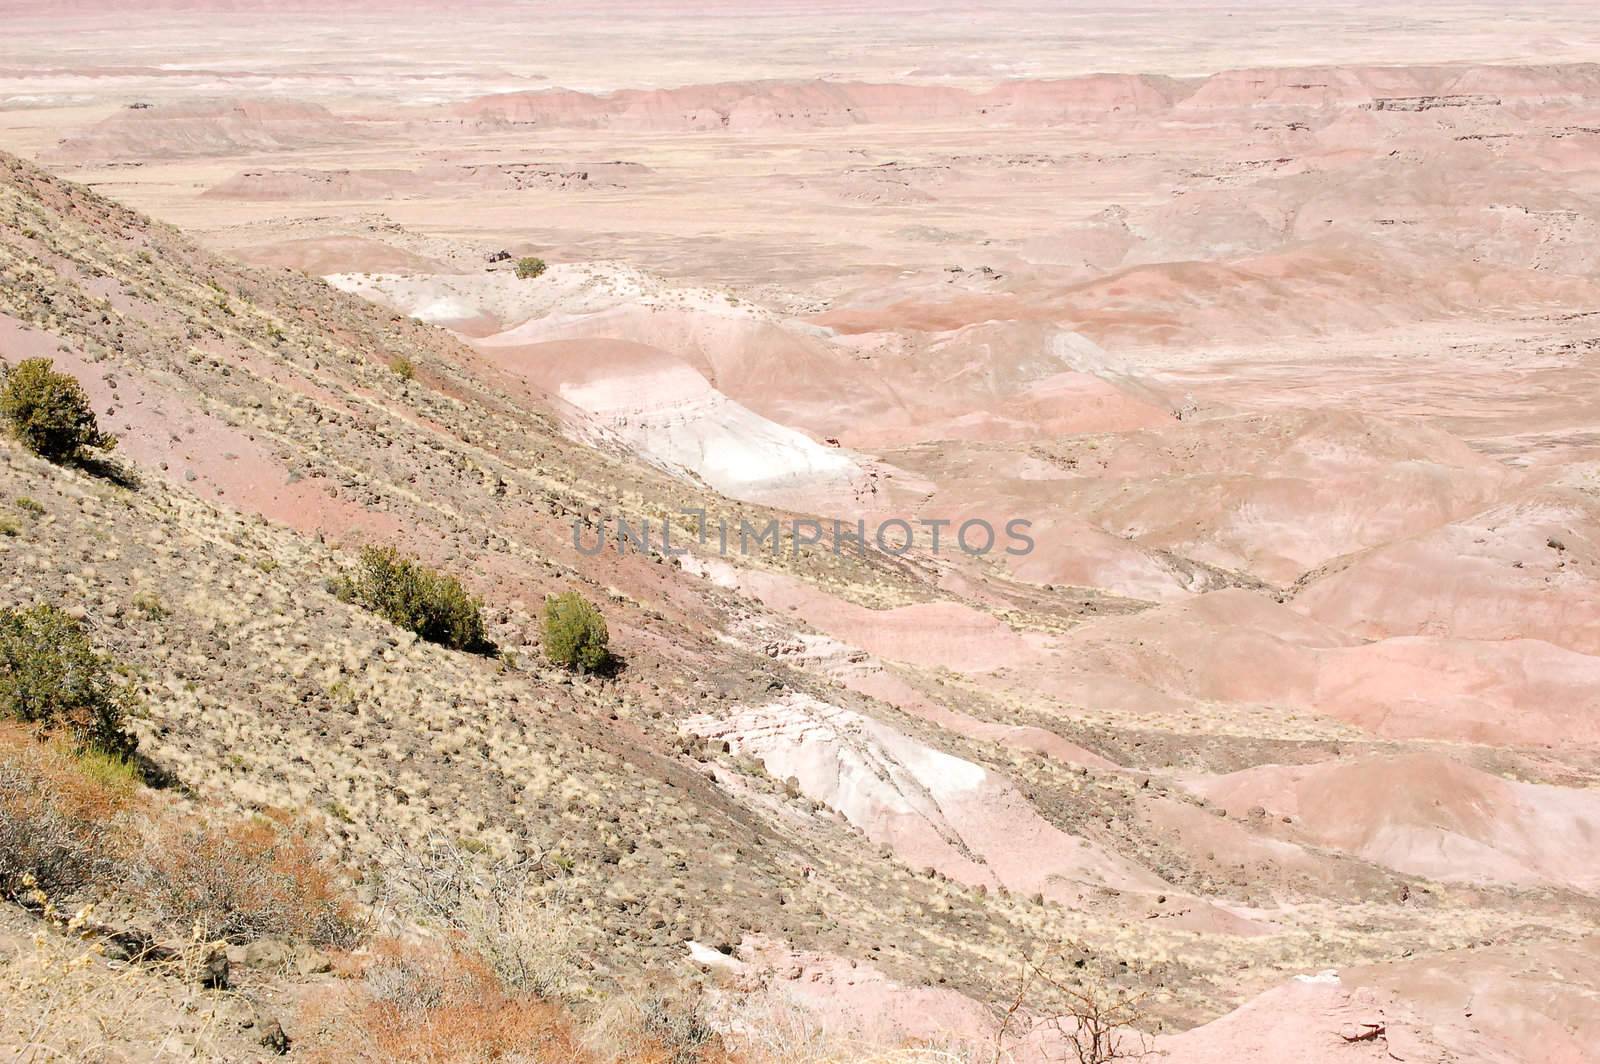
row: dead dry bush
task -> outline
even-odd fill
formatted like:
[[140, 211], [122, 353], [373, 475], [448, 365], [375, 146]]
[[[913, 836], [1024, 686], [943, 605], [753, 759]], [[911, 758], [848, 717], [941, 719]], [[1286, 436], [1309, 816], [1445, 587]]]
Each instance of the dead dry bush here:
[[576, 1062], [585, 1060], [572, 1023], [560, 1005], [505, 987], [490, 965], [450, 942], [405, 943], [384, 939], [373, 946], [356, 983], [331, 990], [309, 1004], [302, 1018], [302, 1035], [310, 1044], [309, 1060], [331, 1064], [479, 1064], [483, 1062]]
[[124, 862], [133, 845], [135, 826], [130, 815], [139, 800], [137, 779], [107, 756], [90, 754], [76, 756], [60, 743], [42, 742], [23, 726], [0, 726], [0, 896], [17, 898], [24, 880], [53, 897], [71, 897], [90, 887], [120, 878]]
[[422, 844], [391, 842], [384, 880], [384, 908], [401, 922], [451, 936], [488, 964], [508, 987], [548, 998], [566, 993], [573, 968], [576, 931], [558, 883], [560, 868], [543, 849], [516, 855], [494, 855], [477, 852], [446, 836], [435, 833]]
[[63, 738], [41, 741], [29, 727], [0, 726], [0, 897], [18, 898], [23, 878], [52, 898], [69, 900], [85, 892], [132, 894], [160, 927], [188, 937], [198, 925], [205, 938], [242, 941], [271, 936], [331, 945], [353, 945], [361, 930], [337, 869], [320, 855], [312, 828], [279, 812], [239, 821], [205, 820], [144, 788], [136, 771], [124, 760], [92, 750], [76, 750]]
[[1120, 1061], [1143, 1060], [1152, 1054], [1151, 1042], [1139, 1028], [1147, 1020], [1145, 993], [1096, 981], [1067, 960], [1061, 951], [1044, 951], [1024, 958], [1016, 992], [1000, 1015], [993, 1064], [1002, 1064], [1012, 1058], [1008, 1039], [1019, 1041], [1023, 1035], [1044, 1033], [1042, 1044], [1046, 1059], [1081, 1064], [1113, 1064]]
[[417, 940], [379, 939], [360, 958], [360, 965], [345, 971], [346, 980], [309, 1001], [301, 1013], [299, 1031], [308, 1059], [323, 1064], [593, 1064], [735, 1064], [697, 1011], [682, 1012], [665, 998], [616, 996], [601, 1010], [580, 1014], [572, 1004], [506, 985], [489, 962], [473, 953], [459, 938]]
[[665, 990], [611, 996], [592, 1016], [582, 1039], [593, 1059], [604, 1064], [634, 1064], [639, 1061], [654, 1064], [704, 1064], [733, 1061], [711, 1024], [702, 998], [682, 991]]
[[207, 938], [241, 942], [269, 936], [337, 946], [352, 945], [361, 935], [356, 913], [335, 867], [319, 854], [311, 826], [278, 811], [235, 822], [159, 819], [150, 822], [129, 873], [129, 886], [138, 891], [163, 925], [200, 929]]

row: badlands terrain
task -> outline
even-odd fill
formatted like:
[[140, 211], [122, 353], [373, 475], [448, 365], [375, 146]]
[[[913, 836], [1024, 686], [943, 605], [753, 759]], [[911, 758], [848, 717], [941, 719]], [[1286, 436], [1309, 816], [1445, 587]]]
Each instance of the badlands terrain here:
[[[274, 809], [314, 822], [356, 905], [376, 913], [418, 851], [540, 872], [523, 901], [562, 945], [540, 993], [584, 1023], [609, 1001], [667, 989], [718, 1035], [658, 1059], [829, 1060], [1076, 1061], [1072, 992], [1128, 1011], [1116, 1044], [1176, 1063], [1600, 1061], [1600, 64], [1600, 22], [1587, 4], [1129, 6], [668, 4], [231, 4], [0, 6], [0, 359], [48, 358], [80, 381], [117, 446], [114, 478], [0, 446], [0, 606], [61, 605], [138, 679], [140, 744], [177, 807], [237, 818]], [[139, 1021], [64, 1030], [54, 1057], [29, 1044], [46, 1022], [33, 936], [49, 924], [12, 905], [0, 917], [4, 1049], [30, 1059], [264, 1059], [258, 1016], [282, 1025], [292, 1059], [497, 1059], [341, 1049], [318, 1005], [375, 946], [356, 944], [335, 964], [251, 964], [239, 940], [228, 1007], [178, 980], [90, 957], [87, 979], [148, 981]], [[329, 592], [362, 545], [395, 545], [481, 594], [498, 658], [425, 644]], [[574, 676], [545, 662], [538, 634], [544, 596], [572, 589], [601, 607], [621, 664], [610, 677]], [[953, 549], [955, 528], [1024, 520], [1031, 551]], [[650, 551], [586, 550], [619, 519], [656, 530]], [[717, 526], [781, 527], [777, 549], [719, 550]], [[805, 520], [868, 529], [868, 551], [797, 533]], [[896, 519], [919, 531], [909, 552], [875, 549], [870, 531]], [[127, 922], [178, 938], [134, 894], [108, 902]], [[396, 935], [445, 942], [421, 920]]]

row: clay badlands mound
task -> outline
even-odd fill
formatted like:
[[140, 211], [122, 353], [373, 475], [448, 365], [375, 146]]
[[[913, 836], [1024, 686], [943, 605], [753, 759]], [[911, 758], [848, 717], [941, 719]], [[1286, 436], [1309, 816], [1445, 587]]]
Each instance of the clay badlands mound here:
[[851, 1062], [1600, 1062], [1600, 73], [1594, 12], [1552, 3], [1507, 14], [1444, 3], [1422, 15], [1360, 6], [1060, 9], [1017, 1], [983, 9], [766, 5], [355, 5], [284, 12], [250, 4], [0, 10], [0, 848], [0, 1054], [22, 1060]]

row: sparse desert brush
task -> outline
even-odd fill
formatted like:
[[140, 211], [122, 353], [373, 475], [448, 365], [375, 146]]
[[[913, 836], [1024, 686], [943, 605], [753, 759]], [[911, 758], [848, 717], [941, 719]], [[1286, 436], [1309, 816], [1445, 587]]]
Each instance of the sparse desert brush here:
[[547, 264], [539, 257], [527, 256], [518, 260], [515, 270], [515, 274], [518, 279], [528, 280], [537, 278], [546, 272]]
[[136, 741], [124, 728], [124, 718], [133, 698], [128, 687], [117, 674], [110, 659], [94, 649], [82, 625], [57, 607], [42, 603], [28, 608], [0, 610], [0, 716], [34, 726], [43, 731], [66, 729], [81, 749], [95, 749], [124, 759], [132, 755]]
[[410, 359], [399, 355], [390, 362], [390, 368], [402, 381], [409, 382], [415, 379], [416, 371], [414, 362]]
[[915, 1042], [902, 1045], [882, 1045], [846, 1030], [831, 1030], [820, 1013], [765, 981], [757, 987], [725, 994], [716, 1003], [717, 1024], [730, 1032], [727, 1041], [736, 1060], [750, 1064], [1018, 1064], [1018, 1055], [988, 1044], [988, 1038], [951, 1038], [941, 1043]]
[[337, 597], [364, 607], [429, 641], [455, 649], [481, 651], [489, 647], [481, 612], [482, 604], [452, 575], [437, 572], [391, 548], [365, 547], [355, 570], [334, 579], [329, 587]]
[[149, 1059], [153, 1046], [181, 1047], [186, 1059], [213, 1061], [240, 1059], [237, 1045], [226, 1036], [238, 1026], [227, 995], [201, 988], [193, 975], [209, 951], [209, 944], [187, 944], [158, 965], [108, 966], [94, 944], [86, 944], [76, 933], [84, 912], [67, 919], [61, 935], [41, 927], [32, 937], [31, 946], [0, 956], [0, 1058], [20, 1064], [45, 1064], [62, 1061], [125, 1061]]
[[311, 826], [277, 811], [230, 823], [162, 818], [150, 823], [128, 878], [160, 920], [180, 928], [200, 927], [208, 937], [238, 942], [271, 936], [342, 946], [357, 941], [360, 931], [354, 908], [335, 867], [319, 854]]
[[301, 1017], [302, 1037], [309, 1041], [308, 1059], [325, 1064], [489, 1064], [732, 1064], [732, 1059], [697, 1010], [684, 1011], [664, 1006], [659, 998], [614, 997], [618, 1005], [583, 1020], [563, 1002], [506, 986], [489, 963], [453, 939], [415, 943], [386, 938], [372, 945], [357, 979], [327, 988], [306, 1004]]
[[1022, 957], [1022, 971], [1014, 994], [1008, 1005], [997, 1006], [1000, 1017], [996, 1051], [1005, 1049], [1008, 1038], [1019, 1044], [1029, 1033], [1027, 1026], [1016, 1021], [1030, 1015], [1048, 1017], [1040, 1024], [1048, 1039], [1056, 1045], [1059, 1059], [1077, 1064], [1112, 1064], [1119, 1061], [1143, 1060], [1152, 1054], [1152, 1044], [1139, 1028], [1148, 1022], [1148, 996], [1145, 992], [1087, 978], [1062, 950], [1049, 950]]
[[14, 896], [24, 880], [52, 896], [69, 896], [94, 884], [119, 877], [122, 863], [133, 848], [136, 828], [129, 816], [139, 805], [139, 780], [129, 764], [108, 754], [92, 752], [76, 755], [60, 741], [41, 741], [28, 727], [0, 724], [0, 896]]
[[66, 374], [55, 372], [51, 359], [37, 358], [26, 360], [7, 368], [0, 382], [0, 417], [4, 418], [11, 432], [29, 449], [48, 460], [59, 462], [81, 460], [91, 450], [107, 450], [115, 446], [115, 437], [100, 431], [87, 396], [76, 379]]
[[528, 993], [508, 990], [488, 964], [453, 943], [432, 941], [418, 945], [384, 939], [373, 946], [357, 984], [332, 987], [308, 1004], [302, 1016], [302, 1028], [311, 1032], [310, 1060], [332, 1064], [447, 1064], [504, 1061], [577, 1062], [586, 1060], [569, 1016], [561, 1006]]
[[603, 669], [610, 663], [609, 636], [605, 619], [595, 607], [574, 590], [546, 598], [543, 615], [542, 642], [546, 655], [555, 664], [585, 672]]
[[595, 1059], [603, 1064], [649, 1061], [665, 1064], [726, 1064], [732, 1060], [709, 1019], [704, 999], [689, 991], [666, 991], [614, 994], [593, 1015], [584, 1033], [584, 1045]]
[[17, 900], [45, 917], [34, 928], [31, 949], [0, 951], [0, 1058], [29, 1062], [145, 1059], [135, 1052], [177, 1038], [195, 1059], [231, 1059], [219, 1042], [225, 1027], [218, 996], [200, 989], [197, 977], [210, 953], [210, 945], [195, 938], [173, 949], [163, 948], [157, 961], [109, 969], [100, 955], [100, 943], [84, 941], [94, 925], [88, 904], [71, 914], [58, 906], [75, 896], [101, 897], [121, 887], [145, 819], [155, 813], [137, 772], [126, 762], [97, 751], [74, 752], [62, 739], [42, 740], [28, 727], [0, 725], [0, 896]]
[[384, 904], [405, 922], [450, 935], [491, 966], [497, 977], [509, 988], [549, 996], [564, 993], [574, 968], [576, 928], [561, 891], [540, 892], [540, 886], [557, 877], [559, 867], [545, 852], [502, 856], [437, 834], [420, 844], [392, 843], [384, 877]]

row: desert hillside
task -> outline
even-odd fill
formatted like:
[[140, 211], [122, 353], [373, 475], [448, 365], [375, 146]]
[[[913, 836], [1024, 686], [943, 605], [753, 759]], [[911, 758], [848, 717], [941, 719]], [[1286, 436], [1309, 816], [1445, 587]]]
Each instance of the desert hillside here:
[[[116, 3], [17, 14], [0, 68], [0, 1050], [22, 1060], [961, 1062], [1595, 1061], [1600, 1036], [1600, 346], [1600, 69], [1585, 60], [1593, 15], [1553, 3], [1506, 27], [1461, 4], [1446, 29], [1357, 7], [1238, 13], [1170, 12], [1175, 45], [1120, 8], [1093, 25], [1025, 2], [891, 23], [882, 12], [550, 6], [542, 23], [512, 4], [469, 5], [454, 21], [426, 4], [302, 12], [293, 48], [253, 4], [179, 4], [127, 27]], [[72, 446], [44, 433], [82, 412]]]

